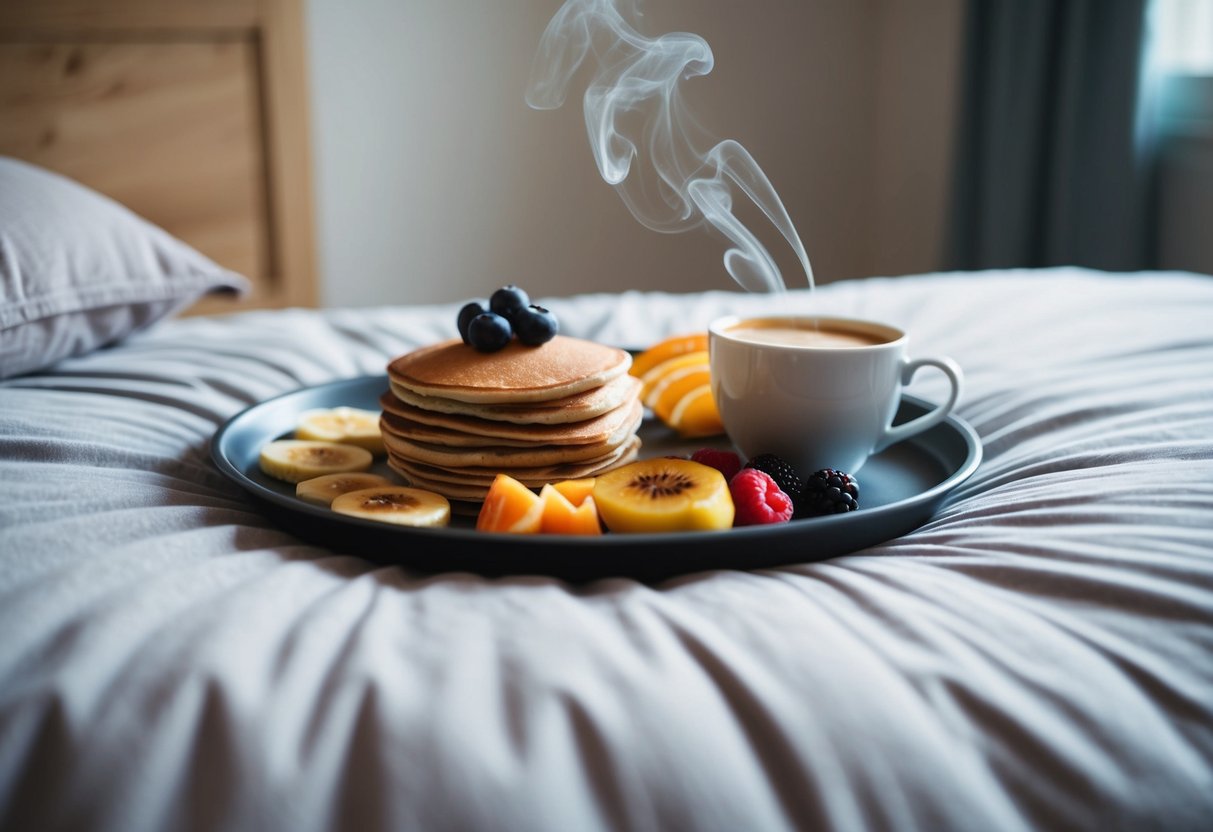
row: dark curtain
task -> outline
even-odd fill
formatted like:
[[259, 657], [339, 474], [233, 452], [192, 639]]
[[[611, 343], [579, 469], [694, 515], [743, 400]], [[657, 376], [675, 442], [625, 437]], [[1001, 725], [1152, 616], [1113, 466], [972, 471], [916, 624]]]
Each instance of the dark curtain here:
[[1077, 265], [1110, 270], [1131, 270], [1150, 266], [1149, 163], [1137, 151], [1135, 139], [1147, 0], [970, 0], [967, 7], [962, 89], [952, 210], [951, 268], [964, 269]]

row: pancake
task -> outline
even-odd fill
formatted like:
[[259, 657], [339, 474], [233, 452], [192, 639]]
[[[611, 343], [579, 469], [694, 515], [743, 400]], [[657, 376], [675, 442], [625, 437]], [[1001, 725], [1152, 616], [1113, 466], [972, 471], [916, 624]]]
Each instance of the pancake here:
[[471, 506], [483, 500], [497, 474], [505, 474], [532, 488], [567, 479], [593, 476], [637, 458], [641, 440], [636, 435], [645, 414], [639, 396], [641, 381], [627, 374], [632, 358], [625, 351], [574, 338], [558, 336], [540, 347], [528, 347], [514, 341], [496, 353], [481, 353], [455, 339], [425, 347], [394, 359], [388, 366], [390, 391], [382, 394], [380, 425], [391, 468], [412, 484]]
[[459, 434], [455, 432], [405, 419], [386, 412], [381, 415], [380, 422], [381, 434], [388, 434], [411, 441], [460, 448], [477, 448], [491, 446], [530, 448], [547, 446], [545, 442], [482, 437], [472, 434]]
[[416, 394], [389, 379], [392, 394], [399, 402], [430, 412], [457, 415], [522, 424], [561, 424], [589, 419], [611, 411], [638, 395], [642, 385], [639, 379], [624, 373], [598, 387], [546, 402], [478, 404], [439, 397]]
[[[501, 439], [524, 442], [531, 444], [580, 445], [606, 442], [625, 425], [635, 424], [643, 414], [643, 407], [637, 399], [605, 414], [582, 421], [553, 425], [546, 425], [503, 423], [475, 417], [433, 413], [402, 403], [386, 392], [380, 399], [380, 404], [387, 416], [385, 429], [398, 436], [444, 445], [465, 443], [458, 442], [469, 434], [485, 438], [480, 445], [490, 445], [494, 439]], [[425, 440], [423, 432], [437, 438]], [[417, 425], [430, 427], [428, 431], [421, 430]]]
[[631, 357], [626, 351], [585, 340], [558, 335], [541, 346], [531, 347], [514, 340], [498, 352], [482, 353], [456, 339], [424, 347], [399, 357], [388, 364], [387, 371], [393, 384], [410, 393], [471, 403], [486, 404], [547, 402], [599, 387], [625, 373], [631, 364]]
[[406, 472], [399, 470], [393, 462], [389, 460], [389, 466], [411, 486], [433, 492], [442, 495], [452, 502], [459, 501], [466, 503], [482, 503], [489, 490], [489, 486], [464, 485], [429, 481], [411, 476]]
[[502, 469], [490, 468], [468, 468], [453, 470], [418, 462], [393, 454], [388, 455], [394, 469], [428, 481], [466, 485], [489, 486], [498, 473], [506, 474], [528, 486], [537, 488], [548, 482], [591, 477], [618, 464], [620, 459], [634, 454], [641, 447], [641, 439], [635, 437], [602, 457], [587, 461], [525, 468]]
[[[453, 511], [462, 514], [475, 515], [478, 511], [479, 505], [488, 493], [489, 485], [460, 484], [427, 479], [417, 474], [411, 474], [398, 462], [389, 457], [388, 465], [399, 475], [415, 487], [421, 488], [443, 495], [451, 501]], [[638, 438], [634, 444], [625, 447], [617, 459], [596, 471], [594, 475], [604, 473], [608, 470], [633, 461], [638, 456], [639, 444]], [[544, 480], [553, 482], [574, 477], [557, 476]], [[536, 482], [533, 487], [539, 487], [541, 483]]]
[[452, 447], [406, 439], [389, 433], [383, 433], [385, 445], [390, 453], [410, 460], [432, 464], [450, 469], [477, 468], [491, 468], [502, 471], [513, 468], [524, 468], [584, 461], [603, 456], [633, 438], [643, 418], [643, 409], [638, 409], [635, 420], [624, 423], [606, 442], [566, 446], [543, 445], [532, 447], [516, 447], [497, 445], [478, 447]]

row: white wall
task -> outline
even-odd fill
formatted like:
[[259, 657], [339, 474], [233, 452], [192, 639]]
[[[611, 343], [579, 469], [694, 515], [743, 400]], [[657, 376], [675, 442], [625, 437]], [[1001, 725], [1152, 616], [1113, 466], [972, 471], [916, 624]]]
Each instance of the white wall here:
[[[457, 300], [486, 293], [506, 282], [517, 282], [538, 296], [626, 288], [657, 288], [675, 291], [736, 288], [720, 262], [725, 245], [708, 231], [666, 236], [642, 228], [597, 173], [587, 143], [579, 100], [571, 98], [561, 111], [536, 112], [522, 98], [535, 49], [557, 0], [309, 0], [308, 15], [317, 211], [323, 302], [337, 306]], [[761, 164], [781, 196], [807, 248], [819, 282], [870, 274], [921, 271], [937, 267], [943, 230], [961, 0], [652, 0], [644, 5], [646, 34], [685, 29], [705, 37], [716, 55], [715, 71], [686, 85], [687, 97], [712, 133], [741, 141]], [[771, 247], [791, 286], [805, 285], [787, 251]]]

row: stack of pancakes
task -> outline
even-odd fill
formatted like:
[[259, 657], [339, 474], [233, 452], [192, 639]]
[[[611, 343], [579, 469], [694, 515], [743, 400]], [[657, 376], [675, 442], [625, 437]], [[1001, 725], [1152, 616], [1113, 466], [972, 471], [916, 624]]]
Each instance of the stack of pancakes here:
[[390, 467], [416, 487], [434, 491], [454, 501], [482, 502], [496, 474], [505, 473], [531, 488], [570, 478], [591, 477], [635, 459], [641, 443], [636, 434], [643, 417], [639, 380], [627, 373], [632, 358], [625, 351], [570, 337], [558, 336], [536, 348], [513, 341], [500, 351], [485, 354], [457, 340], [432, 345], [396, 358], [388, 366], [390, 390], [381, 396], [381, 427]]

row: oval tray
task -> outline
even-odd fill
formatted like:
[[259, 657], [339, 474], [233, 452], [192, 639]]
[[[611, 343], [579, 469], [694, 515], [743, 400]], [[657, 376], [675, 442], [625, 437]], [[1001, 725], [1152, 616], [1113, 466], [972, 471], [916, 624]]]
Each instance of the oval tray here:
[[[858, 473], [861, 509], [845, 514], [722, 531], [652, 534], [605, 534], [600, 537], [495, 534], [474, 531], [472, 518], [455, 518], [449, 527], [436, 529], [395, 526], [341, 515], [295, 498], [294, 486], [264, 475], [257, 464], [262, 444], [291, 434], [302, 411], [343, 405], [378, 410], [378, 396], [388, 388], [386, 376], [367, 376], [299, 389], [249, 407], [226, 422], [212, 439], [211, 455], [219, 470], [255, 497], [278, 524], [298, 537], [379, 562], [396, 563], [425, 572], [468, 571], [484, 575], [539, 574], [580, 581], [620, 575], [650, 581], [678, 574], [711, 569], [754, 569], [819, 560], [852, 552], [905, 534], [928, 520], [948, 492], [971, 475], [981, 461], [981, 441], [972, 427], [954, 415], [939, 425], [872, 457]], [[683, 440], [652, 418], [641, 427], [642, 457], [689, 453], [705, 445], [728, 447], [727, 439]], [[931, 405], [915, 397], [903, 396], [896, 421], [905, 421], [931, 409]], [[382, 461], [371, 469], [400, 481]]]

